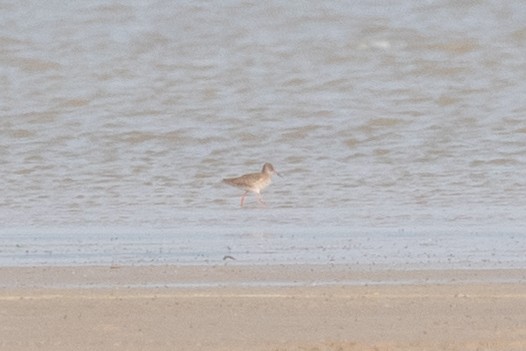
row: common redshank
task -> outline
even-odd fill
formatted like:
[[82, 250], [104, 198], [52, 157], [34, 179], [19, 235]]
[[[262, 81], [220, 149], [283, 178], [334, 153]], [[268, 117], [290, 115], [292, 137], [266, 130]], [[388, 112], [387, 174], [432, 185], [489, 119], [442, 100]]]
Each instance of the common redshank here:
[[245, 198], [249, 192], [255, 192], [258, 202], [265, 206], [267, 206], [262, 199], [260, 192], [270, 184], [272, 175], [275, 174], [280, 175], [274, 168], [271, 163], [264, 163], [261, 173], [256, 173], [246, 174], [239, 177], [223, 179], [223, 182], [229, 185], [245, 190], [244, 194], [241, 197], [240, 204], [242, 208]]

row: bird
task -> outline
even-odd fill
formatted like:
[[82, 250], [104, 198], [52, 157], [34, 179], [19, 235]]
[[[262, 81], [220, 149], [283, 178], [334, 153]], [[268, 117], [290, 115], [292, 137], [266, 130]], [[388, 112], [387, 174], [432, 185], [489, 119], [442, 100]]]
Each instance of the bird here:
[[239, 177], [233, 178], [229, 178], [223, 179], [223, 182], [229, 185], [245, 190], [244, 194], [241, 197], [240, 206], [243, 207], [244, 201], [246, 197], [249, 192], [255, 192], [258, 202], [264, 206], [266, 205], [261, 196], [260, 192], [268, 186], [271, 182], [271, 178], [273, 174], [281, 175], [274, 169], [273, 165], [269, 163], [265, 163], [262, 168], [261, 172], [257, 173], [252, 173], [243, 175]]

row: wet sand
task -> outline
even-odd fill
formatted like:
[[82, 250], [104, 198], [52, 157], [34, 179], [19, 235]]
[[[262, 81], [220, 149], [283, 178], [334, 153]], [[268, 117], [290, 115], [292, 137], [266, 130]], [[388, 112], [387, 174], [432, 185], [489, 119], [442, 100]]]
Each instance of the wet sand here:
[[310, 350], [526, 350], [526, 270], [424, 270], [354, 269], [350, 266], [292, 265], [288, 266], [231, 266], [33, 267], [0, 268], [0, 350]]

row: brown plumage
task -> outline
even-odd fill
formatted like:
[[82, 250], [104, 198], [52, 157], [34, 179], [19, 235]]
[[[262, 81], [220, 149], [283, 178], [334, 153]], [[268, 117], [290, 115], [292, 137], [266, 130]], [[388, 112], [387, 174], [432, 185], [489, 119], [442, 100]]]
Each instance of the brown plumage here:
[[223, 182], [229, 185], [245, 190], [245, 193], [241, 197], [241, 207], [243, 206], [244, 200], [248, 193], [248, 192], [252, 192], [256, 193], [257, 201], [262, 204], [265, 205], [262, 199], [260, 192], [265, 188], [271, 183], [271, 178], [273, 174], [279, 174], [270, 163], [265, 163], [263, 167], [261, 172], [257, 173], [246, 174], [236, 178], [231, 178], [223, 179]]

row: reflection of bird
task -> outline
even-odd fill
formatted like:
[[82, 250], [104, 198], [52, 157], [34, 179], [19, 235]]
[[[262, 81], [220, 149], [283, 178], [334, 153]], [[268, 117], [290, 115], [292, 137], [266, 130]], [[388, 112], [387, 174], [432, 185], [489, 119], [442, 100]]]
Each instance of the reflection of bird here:
[[223, 182], [232, 186], [245, 190], [245, 193], [241, 197], [241, 207], [243, 206], [244, 200], [249, 191], [254, 192], [257, 197], [257, 201], [262, 204], [265, 205], [261, 197], [260, 192], [270, 184], [272, 175], [275, 174], [279, 175], [279, 174], [270, 163], [264, 163], [261, 173], [253, 173], [240, 176], [241, 177], [223, 179]]

